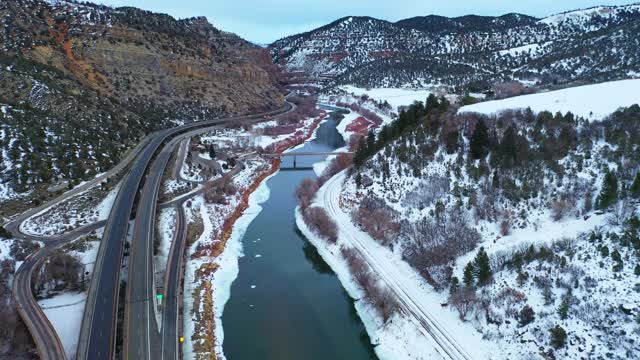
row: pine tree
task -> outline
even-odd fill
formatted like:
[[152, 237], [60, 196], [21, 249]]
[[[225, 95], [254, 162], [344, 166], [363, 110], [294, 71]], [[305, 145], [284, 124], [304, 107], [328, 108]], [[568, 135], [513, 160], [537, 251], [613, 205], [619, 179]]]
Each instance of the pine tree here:
[[629, 190], [632, 197], [636, 198], [640, 198], [640, 171], [636, 176], [634, 181], [631, 186]]
[[598, 198], [597, 203], [599, 209], [606, 209], [613, 205], [617, 199], [618, 195], [618, 181], [616, 175], [609, 171], [605, 175], [602, 187], [601, 192]]
[[473, 264], [474, 263], [470, 262], [465, 266], [463, 274], [463, 281], [466, 286], [472, 286], [474, 282], [474, 269]]
[[557, 349], [563, 347], [565, 344], [567, 338], [567, 334], [565, 330], [557, 324], [554, 328], [550, 329], [551, 336], [551, 340], [550, 342], [553, 347]]
[[451, 278], [450, 289], [450, 294], [454, 294], [459, 288], [459, 280], [457, 277], [453, 277]]
[[478, 252], [474, 260], [474, 274], [477, 279], [480, 286], [483, 286], [489, 283], [491, 276], [490, 260], [486, 252], [482, 246]]
[[216, 158], [216, 154], [215, 149], [212, 143], [209, 147], [209, 157], [213, 160], [217, 159]]
[[426, 107], [426, 111], [430, 111], [439, 107], [439, 103], [437, 98], [434, 94], [430, 94], [427, 99], [425, 109]]
[[557, 312], [561, 319], [563, 320], [567, 319], [568, 315], [569, 306], [569, 302], [567, 297], [565, 297], [562, 301], [560, 305], [557, 310]]
[[534, 321], [535, 319], [535, 313], [533, 309], [528, 305], [525, 305], [521, 310], [519, 313], [518, 317], [519, 325], [521, 326], [525, 326]]
[[512, 167], [515, 163], [517, 155], [516, 138], [516, 134], [514, 129], [511, 125], [505, 132], [498, 148], [499, 154], [499, 160], [502, 164], [502, 166], [508, 168]]
[[470, 141], [470, 153], [473, 159], [478, 159], [482, 158], [486, 156], [489, 144], [489, 139], [488, 130], [483, 120], [481, 118], [476, 125]]

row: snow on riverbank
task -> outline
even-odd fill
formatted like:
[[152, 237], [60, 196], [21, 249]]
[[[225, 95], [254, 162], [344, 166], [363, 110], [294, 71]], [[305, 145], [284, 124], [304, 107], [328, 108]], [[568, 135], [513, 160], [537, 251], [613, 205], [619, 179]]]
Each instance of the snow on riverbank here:
[[214, 300], [215, 327], [216, 349], [217, 347], [218, 360], [224, 360], [222, 345], [224, 338], [224, 331], [222, 321], [222, 317], [225, 306], [231, 295], [231, 285], [239, 275], [239, 258], [244, 256], [242, 239], [251, 223], [259, 214], [262, 210], [261, 204], [267, 201], [270, 195], [270, 190], [266, 182], [273, 176], [277, 175], [277, 172], [263, 180], [259, 187], [249, 197], [249, 205], [242, 215], [235, 223], [230, 237], [227, 242], [225, 250], [216, 262], [220, 266], [213, 276]]
[[360, 88], [350, 85], [340, 86], [340, 89], [353, 94], [357, 96], [366, 95], [370, 98], [380, 102], [386, 101], [393, 107], [394, 111], [400, 106], [410, 105], [415, 101], [425, 102], [427, 98], [433, 91], [429, 89], [419, 90], [396, 88], [380, 88], [368, 89]]
[[295, 215], [296, 223], [298, 228], [302, 233], [316, 248], [319, 254], [335, 273], [343, 287], [351, 298], [355, 300], [354, 307], [370, 338], [377, 356], [382, 360], [423, 359], [443, 359], [436, 352], [433, 347], [427, 346], [416, 348], [414, 346], [421, 335], [413, 324], [400, 316], [395, 315], [386, 326], [373, 307], [362, 300], [364, 294], [352, 278], [346, 262], [340, 252], [341, 243], [339, 239], [337, 244], [329, 244], [308, 228], [303, 219], [298, 206]]
[[[367, 253], [375, 260], [375, 266], [368, 260], [373, 269], [373, 273], [378, 274], [385, 284], [392, 287], [400, 293], [410, 309], [421, 309], [415, 313], [425, 313], [431, 324], [435, 324], [442, 333], [456, 339], [456, 343], [463, 348], [474, 357], [485, 358], [489, 350], [487, 344], [482, 341], [470, 324], [460, 322], [456, 313], [448, 308], [442, 308], [441, 304], [446, 302], [446, 296], [436, 292], [407, 264], [397, 254], [382, 246], [352, 224], [350, 217], [341, 210], [327, 212], [339, 226], [338, 240], [336, 244], [329, 244], [315, 235], [304, 223], [298, 210], [296, 214], [296, 221], [299, 228], [316, 247], [321, 255], [337, 274], [342, 284], [352, 298], [358, 299], [363, 295], [353, 280], [340, 251], [341, 247], [362, 248], [364, 242]], [[359, 305], [359, 300], [355, 306], [373, 342], [379, 344], [375, 351], [381, 359], [428, 359], [440, 357], [430, 336], [423, 335], [424, 329], [416, 325], [418, 319], [413, 317], [396, 315], [384, 326], [374, 309], [364, 305]], [[324, 184], [316, 195], [315, 205], [328, 208], [327, 199], [337, 200], [345, 174], [341, 173]]]
[[535, 112], [545, 111], [566, 113], [571, 112], [578, 116], [593, 120], [600, 120], [614, 112], [621, 107], [625, 107], [635, 104], [640, 104], [640, 79], [616, 81], [570, 88], [543, 93], [520, 96], [499, 100], [478, 103], [460, 108], [459, 113], [473, 112], [491, 115], [510, 109], [523, 109], [529, 107]]

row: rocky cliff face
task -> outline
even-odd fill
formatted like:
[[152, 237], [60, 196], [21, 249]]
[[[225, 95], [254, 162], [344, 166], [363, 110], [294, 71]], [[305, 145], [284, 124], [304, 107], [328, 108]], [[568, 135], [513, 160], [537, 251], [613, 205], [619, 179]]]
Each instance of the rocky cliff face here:
[[277, 73], [268, 52], [249, 43], [234, 35], [217, 30], [203, 18], [176, 20], [169, 16], [132, 8], [113, 8], [85, 3], [59, 2], [52, 3], [39, 0], [6, 0], [0, 2], [0, 160], [0, 201], [19, 198], [19, 192], [39, 189], [63, 180], [74, 182], [104, 171], [117, 162], [124, 149], [152, 130], [173, 125], [172, 120], [200, 120], [223, 115], [256, 112], [282, 105], [283, 97], [277, 82]]
[[196, 109], [219, 113], [240, 113], [276, 105], [280, 99], [273, 76], [256, 64], [247, 54], [258, 51], [256, 47], [231, 34], [223, 33], [209, 24], [204, 17], [178, 21], [166, 15], [152, 13], [134, 8], [113, 9], [97, 5], [60, 2], [53, 5], [40, 1], [11, 1], [4, 2], [0, 10], [4, 19], [3, 45], [9, 52], [37, 62], [50, 65], [102, 95], [128, 101], [146, 103], [186, 112]]

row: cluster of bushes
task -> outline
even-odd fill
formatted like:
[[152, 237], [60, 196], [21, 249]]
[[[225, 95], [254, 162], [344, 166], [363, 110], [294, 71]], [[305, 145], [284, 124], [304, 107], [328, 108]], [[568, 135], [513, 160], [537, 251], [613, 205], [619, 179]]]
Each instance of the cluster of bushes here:
[[364, 292], [365, 296], [364, 300], [377, 310], [385, 323], [395, 314], [399, 312], [400, 306], [396, 299], [395, 295], [387, 288], [379, 284], [369, 267], [356, 250], [349, 248], [342, 248], [341, 252], [350, 269], [351, 274], [356, 282]]
[[451, 266], [457, 257], [474, 249], [481, 237], [477, 231], [468, 225], [468, 219], [462, 211], [452, 211], [447, 214], [441, 214], [433, 218], [424, 218], [415, 222], [403, 222], [401, 228], [401, 236], [405, 241], [403, 256], [429, 283], [437, 289], [445, 288], [451, 280]]
[[218, 181], [206, 182], [204, 186], [204, 196], [205, 200], [209, 203], [215, 203], [224, 205], [228, 204], [227, 197], [236, 193], [237, 192], [237, 188], [234, 183], [232, 177], [225, 175]]
[[84, 277], [84, 267], [78, 258], [65, 253], [60, 250], [49, 257], [44, 264], [44, 268], [40, 275], [36, 284], [36, 289], [41, 290], [46, 290], [48, 292], [75, 291], [79, 291], [83, 290], [85, 286]]
[[338, 102], [336, 105], [339, 107], [343, 107], [360, 114], [373, 123], [377, 126], [379, 126], [383, 123], [383, 119], [378, 115], [374, 112], [356, 103], [346, 104], [348, 103]]
[[307, 226], [326, 240], [332, 243], [336, 243], [338, 234], [336, 225], [323, 208], [315, 207], [310, 206], [315, 195], [319, 188], [318, 183], [312, 179], [305, 179], [297, 189], [295, 194], [298, 201], [303, 218]]
[[21, 241], [15, 241], [11, 244], [10, 249], [10, 255], [15, 259], [19, 261], [25, 261], [26, 257], [33, 253], [40, 248], [40, 244], [29, 239], [26, 239]]

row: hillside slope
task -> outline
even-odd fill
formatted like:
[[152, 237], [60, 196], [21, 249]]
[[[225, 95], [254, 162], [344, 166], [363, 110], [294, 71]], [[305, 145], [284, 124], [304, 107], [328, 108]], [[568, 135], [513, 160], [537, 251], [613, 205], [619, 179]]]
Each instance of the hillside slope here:
[[640, 73], [638, 27], [640, 20], [640, 4], [612, 7], [605, 6], [559, 14], [541, 20], [521, 14], [509, 14], [499, 17], [468, 16], [457, 18], [431, 16], [411, 18], [394, 23], [365, 17], [347, 17], [317, 29], [275, 41], [270, 48], [274, 60], [294, 71], [307, 71], [331, 85], [353, 84], [362, 87], [421, 87], [437, 85], [468, 88], [469, 84], [486, 89], [490, 83], [512, 79], [544, 84], [601, 81], [631, 77]]
[[[103, 172], [117, 162], [125, 149], [153, 130], [172, 125], [173, 121], [191, 121], [229, 114], [255, 112], [279, 106], [283, 100], [274, 66], [267, 52], [233, 35], [216, 29], [203, 18], [176, 20], [169, 16], [132, 8], [114, 8], [86, 3], [60, 2], [52, 3], [40, 0], [8, 0], [0, 3], [0, 103], [3, 110], [0, 114], [0, 201], [17, 198], [26, 191], [36, 190], [31, 195], [36, 198], [47, 195], [46, 186], [62, 181], [74, 183]], [[3, 207], [4, 215], [18, 210], [8, 205]]]
[[[431, 309], [438, 322], [452, 327], [467, 326], [487, 344], [491, 358], [532, 359], [633, 358], [637, 352], [640, 258], [640, 106], [622, 101], [623, 109], [601, 108], [588, 119], [579, 116], [596, 101], [584, 95], [585, 89], [611, 99], [628, 92], [637, 79], [547, 93], [533, 103], [530, 96], [520, 97], [520, 104], [535, 104], [535, 112], [521, 107], [490, 115], [461, 111], [444, 99], [430, 96], [425, 103], [411, 104], [394, 122], [359, 140], [353, 167], [336, 191], [334, 177], [319, 189], [317, 197], [331, 190], [336, 200], [317, 202], [338, 225], [349, 221], [378, 244], [366, 248], [395, 269], [412, 267], [407, 279], [421, 279], [410, 290], [419, 298], [433, 298]], [[377, 307], [381, 324], [375, 331], [392, 346], [396, 334], [399, 321], [410, 317], [401, 312], [383, 317], [390, 301], [371, 282], [386, 275], [375, 266], [365, 267], [368, 255], [341, 233], [336, 240], [321, 240], [336, 248], [329, 256], [339, 259], [353, 281], [344, 286], [357, 286], [365, 302]], [[424, 340], [410, 337], [402, 350], [409, 354], [425, 347]], [[583, 102], [563, 107], [570, 91], [583, 94]], [[546, 110], [566, 112], [554, 114]]]

